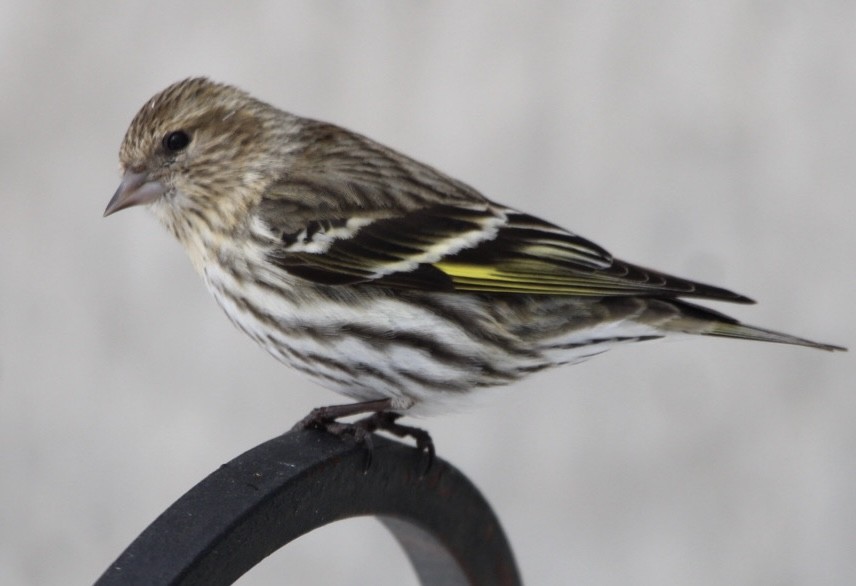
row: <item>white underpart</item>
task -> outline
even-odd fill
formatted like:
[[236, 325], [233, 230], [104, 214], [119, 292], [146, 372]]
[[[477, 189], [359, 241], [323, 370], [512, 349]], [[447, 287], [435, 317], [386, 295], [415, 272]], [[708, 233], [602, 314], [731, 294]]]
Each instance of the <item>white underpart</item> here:
[[[426, 350], [404, 345], [384, 344], [341, 333], [339, 326], [345, 324], [388, 332], [390, 340], [396, 332], [430, 332], [448, 348], [453, 348], [460, 354], [477, 358], [484, 355], [486, 349], [459, 329], [441, 320], [434, 314], [393, 298], [377, 298], [353, 305], [329, 302], [319, 306], [317, 300], [312, 300], [313, 310], [310, 314], [281, 296], [247, 282], [239, 286], [233, 276], [224, 272], [214, 263], [207, 265], [203, 273], [210, 290], [233, 323], [279, 360], [307, 374], [323, 387], [357, 400], [392, 398], [397, 409], [409, 409], [410, 414], [425, 415], [454, 410], [473, 401], [473, 392], [445, 392], [416, 383], [407, 373], [441, 385], [461, 381], [476, 381], [478, 374], [466, 366], [435, 361]], [[290, 335], [250, 316], [225, 294], [226, 290], [243, 290], [243, 296], [253, 299], [254, 304], [288, 328], [318, 332], [328, 330], [327, 335]], [[336, 367], [311, 359], [314, 354], [333, 360], [341, 359], [351, 364], [368, 366], [357, 376], [349, 377]], [[293, 278], [284, 275], [283, 287], [294, 288]]]
[[[429, 333], [459, 354], [515, 367], [525, 367], [540, 364], [575, 364], [618, 345], [618, 339], [665, 335], [663, 330], [627, 319], [601, 324], [594, 329], [572, 332], [543, 341], [540, 359], [523, 359], [483, 345], [455, 326], [438, 318], [434, 314], [393, 298], [374, 298], [351, 304], [306, 300], [314, 304], [312, 313], [303, 311], [300, 300], [296, 303], [249, 282], [239, 285], [232, 276], [211, 262], [204, 271], [205, 280], [216, 299], [234, 324], [280, 361], [301, 371], [323, 387], [358, 401], [391, 398], [396, 409], [406, 410], [413, 415], [429, 415], [460, 410], [477, 402], [481, 387], [475, 388], [480, 375], [464, 365], [436, 361], [423, 349], [393, 343], [385, 344], [341, 333], [340, 326], [346, 324], [388, 333], [391, 339], [396, 332]], [[225, 294], [224, 290], [239, 291], [283, 325], [297, 331], [296, 336], [251, 317]], [[440, 383], [472, 381], [473, 390], [445, 392], [431, 386], [418, 383], [404, 373], [414, 373], [418, 378]], [[352, 365], [367, 365], [357, 375], [349, 376], [338, 368], [313, 359], [314, 354], [333, 361], [342, 360]], [[280, 274], [283, 287], [296, 291], [293, 277]], [[321, 336], [300, 334], [302, 330], [322, 332]], [[580, 347], [550, 348], [554, 345], [572, 346], [576, 344]], [[590, 344], [592, 339], [602, 339], [602, 343]]]
[[625, 319], [599, 324], [594, 328], [576, 331], [551, 341], [553, 344], [573, 346], [577, 344], [581, 346], [570, 348], [544, 348], [544, 354], [557, 364], [576, 364], [619, 345], [642, 338], [654, 336], [675, 336], [677, 332], [668, 332], [660, 328], [642, 323], [636, 322], [631, 319]]
[[[201, 237], [187, 242], [189, 254], [217, 301], [234, 323], [277, 359], [302, 371], [324, 387], [357, 400], [392, 398], [394, 408], [416, 415], [429, 415], [467, 407], [480, 393], [469, 391], [442, 391], [437, 388], [447, 384], [463, 384], [474, 389], [483, 381], [477, 366], [434, 360], [425, 349], [404, 344], [384, 343], [386, 335], [368, 341], [341, 329], [344, 324], [388, 334], [390, 341], [398, 333], [415, 333], [431, 336], [456, 353], [473, 358], [473, 364], [483, 361], [512, 369], [551, 364], [576, 363], [616, 345], [615, 339], [665, 334], [661, 329], [637, 323], [631, 318], [602, 324], [593, 329], [569, 333], [543, 341], [540, 358], [522, 358], [483, 344], [453, 324], [439, 318], [433, 313], [392, 297], [359, 297], [351, 304], [299, 297], [306, 283], [271, 266], [264, 258], [264, 251], [254, 245], [231, 250], [226, 242], [207, 242]], [[483, 222], [482, 229], [471, 231], [432, 247], [417, 259], [397, 264], [401, 266], [434, 260], [494, 236], [504, 220], [498, 217]], [[277, 323], [273, 326], [248, 314], [226, 291], [249, 301]], [[231, 258], [245, 278], [239, 280], [230, 272], [223, 270], [220, 261], [225, 257]], [[292, 299], [255, 284], [255, 278], [261, 278], [273, 286], [293, 293]], [[471, 307], [478, 312], [477, 302], [467, 295], [453, 301], [461, 308]], [[356, 374], [350, 375], [334, 365], [339, 360], [355, 366]], [[549, 348], [554, 345], [582, 345], [577, 348]], [[593, 338], [604, 340], [601, 344], [585, 345]], [[330, 364], [314, 359], [316, 355], [326, 358]], [[312, 312], [304, 310], [311, 303]]]

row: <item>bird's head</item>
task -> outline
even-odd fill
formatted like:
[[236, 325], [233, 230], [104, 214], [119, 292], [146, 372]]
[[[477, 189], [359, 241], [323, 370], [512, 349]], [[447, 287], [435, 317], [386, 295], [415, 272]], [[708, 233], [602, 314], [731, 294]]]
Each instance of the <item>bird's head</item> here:
[[253, 98], [241, 90], [203, 78], [191, 78], [172, 85], [150, 99], [134, 117], [120, 147], [120, 161], [123, 177], [120, 185], [104, 212], [105, 216], [129, 207], [143, 205], [150, 207], [166, 226], [180, 238], [183, 226], [195, 219], [225, 229], [230, 228], [258, 198], [284, 158], [270, 146], [284, 143], [272, 135], [287, 127], [289, 115]]

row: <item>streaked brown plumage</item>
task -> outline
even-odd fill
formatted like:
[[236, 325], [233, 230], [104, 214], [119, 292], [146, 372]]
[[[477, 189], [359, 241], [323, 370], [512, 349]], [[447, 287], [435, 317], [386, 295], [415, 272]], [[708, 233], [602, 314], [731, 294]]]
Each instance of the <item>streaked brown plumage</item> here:
[[400, 412], [429, 413], [451, 408], [477, 388], [506, 384], [543, 368], [580, 361], [620, 343], [688, 334], [741, 338], [837, 350], [842, 348], [741, 324], [732, 318], [682, 300], [690, 298], [749, 303], [745, 296], [618, 261], [601, 247], [545, 221], [489, 201], [471, 187], [362, 136], [339, 127], [285, 113], [232, 87], [197, 78], [176, 83], [151, 99], [133, 119], [119, 153], [125, 178], [104, 214], [145, 203], [184, 246], [198, 271], [231, 320], [275, 357], [308, 374], [324, 386], [361, 401], [387, 400], [381, 407]]

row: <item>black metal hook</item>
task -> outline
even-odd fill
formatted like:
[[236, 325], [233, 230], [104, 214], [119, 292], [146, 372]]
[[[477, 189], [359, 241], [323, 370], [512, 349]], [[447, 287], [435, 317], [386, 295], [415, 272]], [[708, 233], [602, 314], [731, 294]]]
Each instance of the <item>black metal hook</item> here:
[[267, 556], [309, 531], [339, 520], [359, 516], [377, 516], [402, 545], [423, 585], [517, 585], [521, 582], [510, 546], [492, 509], [465, 475], [441, 459], [436, 459], [427, 474], [419, 454], [406, 445], [376, 435], [371, 469], [365, 470], [365, 449], [319, 431], [290, 432], [257, 446], [219, 468], [185, 494], [153, 522], [100, 577], [95, 586], [207, 585], [214, 586], [231, 584]]

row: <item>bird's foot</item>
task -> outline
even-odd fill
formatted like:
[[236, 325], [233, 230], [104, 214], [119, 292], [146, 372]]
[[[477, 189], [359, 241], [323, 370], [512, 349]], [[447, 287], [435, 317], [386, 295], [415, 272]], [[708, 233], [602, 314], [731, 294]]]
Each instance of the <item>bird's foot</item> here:
[[366, 430], [368, 436], [376, 431], [384, 431], [401, 438], [409, 437], [415, 440], [417, 450], [426, 457], [425, 466], [420, 475], [426, 475], [433, 463], [435, 456], [435, 450], [433, 441], [429, 433], [422, 429], [411, 426], [403, 425], [396, 421], [403, 415], [399, 413], [387, 411], [380, 411], [354, 422], [354, 425]]
[[[402, 438], [410, 437], [415, 440], [417, 449], [427, 457], [423, 475], [429, 471], [435, 456], [435, 448], [429, 433], [419, 428], [403, 425], [396, 421], [403, 415], [395, 412], [387, 411], [391, 405], [389, 398], [375, 401], [315, 408], [292, 428], [293, 431], [312, 429], [318, 429], [340, 437], [351, 437], [355, 443], [365, 446], [366, 450], [365, 472], [370, 468], [373, 455], [372, 433], [383, 431]], [[372, 414], [353, 422], [340, 422], [337, 418], [355, 415], [368, 412]]]

